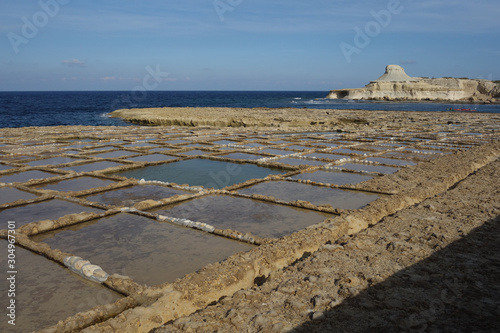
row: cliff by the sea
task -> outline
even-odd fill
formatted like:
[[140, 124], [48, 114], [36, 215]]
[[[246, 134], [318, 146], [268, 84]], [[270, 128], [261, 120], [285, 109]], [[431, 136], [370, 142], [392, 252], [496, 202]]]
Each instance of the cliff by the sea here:
[[411, 77], [407, 75], [402, 67], [397, 65], [388, 65], [384, 74], [379, 79], [372, 81], [363, 88], [332, 90], [326, 98], [335, 99], [370, 100], [405, 101], [454, 101], [491, 103], [498, 102], [500, 97], [500, 85], [490, 80], [474, 79], [442, 78], [431, 79], [427, 78]]

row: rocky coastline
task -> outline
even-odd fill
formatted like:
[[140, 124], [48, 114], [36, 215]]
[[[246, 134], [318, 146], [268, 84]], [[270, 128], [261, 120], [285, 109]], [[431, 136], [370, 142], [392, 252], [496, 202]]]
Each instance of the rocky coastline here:
[[489, 80], [477, 79], [455, 78], [431, 78], [411, 77], [406, 74], [403, 68], [397, 65], [388, 65], [384, 74], [379, 79], [372, 81], [363, 88], [332, 90], [326, 98], [334, 99], [369, 100], [392, 101], [429, 101], [463, 103], [500, 103], [500, 84]]

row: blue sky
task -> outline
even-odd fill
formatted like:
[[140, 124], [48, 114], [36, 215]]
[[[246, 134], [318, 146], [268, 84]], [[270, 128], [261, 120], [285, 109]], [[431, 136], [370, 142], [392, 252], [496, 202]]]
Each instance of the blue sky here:
[[467, 0], [436, 1], [432, 0], [315, 0], [307, 2], [303, 0], [138, 0], [131, 1], [105, 0], [26, 0], [20, 1], [0, 0], [0, 91], [25, 90], [132, 90], [138, 87], [154, 90], [321, 90], [360, 87], [383, 74], [387, 64], [401, 64], [410, 76], [486, 78], [500, 80], [500, 2], [496, 0], [471, 1]]

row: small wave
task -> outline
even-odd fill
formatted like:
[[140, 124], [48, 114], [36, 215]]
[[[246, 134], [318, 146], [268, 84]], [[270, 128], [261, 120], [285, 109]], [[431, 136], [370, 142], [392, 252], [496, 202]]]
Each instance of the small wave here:
[[303, 98], [298, 97], [296, 97], [292, 99], [296, 100], [300, 100]]
[[325, 104], [325, 102], [324, 101], [316, 100], [317, 99], [313, 100], [306, 101], [303, 103], [310, 104]]
[[103, 113], [99, 115], [101, 118], [111, 118], [111, 117], [110, 113]]

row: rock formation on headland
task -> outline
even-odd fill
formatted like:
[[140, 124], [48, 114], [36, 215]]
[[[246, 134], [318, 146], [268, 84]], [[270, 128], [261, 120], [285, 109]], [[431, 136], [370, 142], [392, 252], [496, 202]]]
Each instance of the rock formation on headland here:
[[500, 97], [500, 86], [493, 81], [478, 79], [441, 78], [433, 79], [413, 77], [408, 76], [402, 67], [397, 65], [387, 65], [385, 74], [376, 80], [371, 82], [363, 88], [332, 90], [327, 97], [331, 99], [374, 100], [401, 101], [453, 101], [476, 102], [497, 102]]

